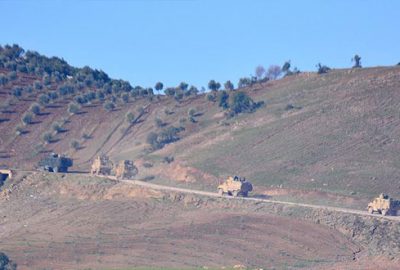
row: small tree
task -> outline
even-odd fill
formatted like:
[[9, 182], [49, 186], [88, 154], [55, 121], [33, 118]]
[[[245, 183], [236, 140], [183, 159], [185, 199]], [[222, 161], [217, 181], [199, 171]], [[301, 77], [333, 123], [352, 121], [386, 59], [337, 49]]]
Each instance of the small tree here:
[[220, 83], [219, 83], [214, 80], [210, 80], [208, 84], [208, 88], [212, 91], [218, 91], [221, 86]]
[[73, 149], [77, 151], [78, 150], [82, 147], [81, 146], [79, 142], [80, 141], [74, 140], [73, 139], [70, 143], [70, 145]]
[[59, 133], [63, 132], [64, 130], [64, 129], [60, 123], [56, 122], [55, 121], [52, 125], [52, 129], [54, 130], [56, 134]]
[[271, 80], [275, 80], [275, 79], [279, 78], [280, 74], [281, 76], [282, 71], [280, 66], [276, 65], [272, 65], [268, 68], [267, 75], [266, 77]]
[[242, 88], [250, 86], [252, 84], [252, 80], [250, 78], [244, 77], [242, 78], [240, 78], [238, 84], [238, 88]]
[[78, 104], [74, 103], [70, 103], [68, 106], [68, 111], [71, 115], [76, 114], [79, 112], [80, 108], [80, 106]]
[[122, 94], [121, 98], [124, 103], [128, 103], [129, 101], [129, 95], [127, 93], [123, 93], [125, 94]]
[[285, 62], [282, 67], [282, 72], [286, 74], [291, 71], [290, 70], [291, 65], [290, 60], [289, 60]]
[[146, 140], [147, 142], [152, 148], [154, 150], [158, 149], [162, 147], [158, 140], [158, 134], [154, 132], [150, 132], [148, 135]]
[[322, 74], [327, 73], [330, 69], [329, 67], [325, 65], [321, 65], [321, 63], [318, 63], [316, 66], [318, 70], [318, 72], [317, 70], [318, 74]]
[[361, 58], [360, 56], [356, 54], [351, 60], [353, 63], [354, 61], [354, 64], [352, 68], [362, 68], [361, 63]]
[[24, 125], [27, 125], [32, 124], [33, 120], [33, 115], [30, 113], [25, 113], [22, 117], [22, 119], [21, 119]]
[[132, 112], [128, 112], [125, 116], [126, 120], [129, 124], [134, 124], [136, 119], [134, 114]]
[[43, 134], [42, 137], [42, 138], [45, 143], [52, 143], [54, 141], [53, 136], [50, 132], [47, 132]]
[[174, 96], [176, 91], [175, 88], [169, 87], [170, 88], [166, 88], [164, 91], [164, 93], [168, 96]]
[[23, 90], [21, 87], [14, 87], [12, 93], [14, 96], [18, 98], [22, 96]]
[[257, 66], [255, 70], [255, 74], [258, 80], [260, 80], [264, 77], [266, 72], [265, 68], [261, 65]]
[[2, 74], [0, 74], [0, 86], [4, 86], [8, 83], [8, 79], [6, 75]]
[[163, 86], [163, 83], [159, 82], [157, 82], [155, 86], [155, 90], [158, 92], [160, 92], [163, 88], [164, 84]]
[[187, 90], [189, 85], [185, 82], [181, 82], [178, 87], [180, 89], [183, 91], [186, 91]]
[[106, 102], [103, 107], [104, 107], [104, 109], [108, 112], [110, 112], [114, 110], [115, 108], [115, 104], [113, 102], [109, 101], [110, 102]]
[[159, 118], [157, 118], [159, 117], [155, 118], [155, 123], [157, 128], [158, 127], [159, 128], [164, 126], [165, 125], [163, 121]]
[[30, 110], [31, 112], [36, 115], [40, 115], [41, 111], [41, 108], [39, 104], [37, 103], [33, 103], [32, 105], [31, 103]]
[[229, 90], [230, 91], [234, 90], [234, 86], [232, 82], [229, 80], [225, 82], [224, 86], [225, 90]]
[[224, 108], [222, 109], [227, 109], [229, 107], [228, 103], [229, 95], [226, 91], [220, 91], [217, 96], [217, 98], [218, 106]]
[[48, 96], [46, 94], [42, 94], [38, 97], [38, 102], [43, 106], [47, 106], [45, 105], [49, 104], [50, 100]]

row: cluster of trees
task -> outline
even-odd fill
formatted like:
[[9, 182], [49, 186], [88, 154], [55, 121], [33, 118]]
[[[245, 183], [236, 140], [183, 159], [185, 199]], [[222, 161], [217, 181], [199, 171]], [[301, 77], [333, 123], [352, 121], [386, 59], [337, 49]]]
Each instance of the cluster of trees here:
[[162, 149], [165, 145], [179, 140], [180, 139], [179, 134], [179, 132], [183, 131], [185, 129], [182, 127], [177, 127], [171, 126], [169, 127], [164, 129], [158, 133], [154, 132], [150, 132], [147, 137], [147, 143], [151, 146], [152, 150]]
[[251, 113], [255, 111], [259, 108], [264, 105], [264, 101], [255, 102], [253, 99], [244, 92], [240, 91], [236, 91], [229, 93], [226, 90], [218, 92], [216, 99], [218, 106], [226, 110], [226, 115], [229, 117], [233, 117], [238, 114], [243, 113]]
[[[189, 88], [189, 84], [185, 82], [181, 82], [177, 87], [169, 87], [164, 90], [165, 95], [170, 97], [174, 97], [178, 101], [184, 98], [184, 97], [193, 96], [197, 95], [199, 92], [198, 88], [192, 85]], [[161, 91], [163, 87], [162, 88], [162, 83], [158, 82], [155, 87], [157, 91]]]

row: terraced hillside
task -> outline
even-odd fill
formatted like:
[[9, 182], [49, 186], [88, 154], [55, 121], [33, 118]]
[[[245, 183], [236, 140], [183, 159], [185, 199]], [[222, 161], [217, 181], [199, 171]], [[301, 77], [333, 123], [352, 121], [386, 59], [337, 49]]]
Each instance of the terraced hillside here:
[[[229, 119], [217, 101], [209, 101], [204, 94], [187, 90], [180, 95], [156, 95], [147, 88], [132, 87], [120, 81], [103, 76], [97, 80], [94, 75], [99, 73], [88, 68], [80, 69], [73, 68], [58, 79], [52, 75], [46, 87], [46, 72], [17, 71], [15, 79], [0, 86], [0, 98], [4, 104], [0, 118], [0, 164], [15, 168], [32, 169], [41, 157], [52, 151], [66, 154], [74, 158], [74, 170], [87, 171], [93, 158], [100, 153], [106, 153], [114, 160], [133, 159], [139, 168], [139, 178], [158, 183], [198, 187], [202, 189], [213, 190], [220, 179], [232, 174], [242, 175], [254, 182], [260, 192], [278, 192], [286, 189], [316, 192], [326, 195], [337, 194], [366, 200], [380, 192], [389, 192], [394, 196], [400, 197], [399, 134], [400, 66], [356, 69], [333, 70], [326, 74], [302, 73], [274, 81], [256, 83], [239, 90], [246, 93], [255, 101], [264, 101], [265, 105], [251, 113], [241, 113]], [[155, 150], [148, 144], [149, 133], [160, 134], [173, 126], [177, 130], [171, 142]], [[32, 103], [40, 103], [43, 94], [51, 97], [49, 102], [40, 104], [40, 113], [34, 115], [30, 124], [22, 125], [21, 120], [31, 109]], [[0, 69], [0, 73], [6, 76], [12, 71], [9, 65]], [[71, 103], [78, 104], [80, 109], [72, 113], [68, 110]], [[65, 86], [73, 83], [74, 93], [69, 93]], [[128, 122], [126, 115], [129, 111], [134, 114], [133, 120]], [[35, 89], [35, 80], [43, 85], [42, 89]], [[51, 131], [51, 140], [46, 141], [43, 136]], [[14, 91], [21, 86], [25, 87], [20, 95]], [[238, 90], [226, 92], [232, 97]], [[115, 108], [106, 108], [108, 103], [114, 104]], [[173, 162], [166, 162], [166, 157], [173, 158]], [[52, 92], [59, 94], [51, 100]], [[62, 128], [54, 128], [56, 121]], [[82, 103], [78, 97], [87, 98]], [[213, 94], [218, 98], [220, 91]]]

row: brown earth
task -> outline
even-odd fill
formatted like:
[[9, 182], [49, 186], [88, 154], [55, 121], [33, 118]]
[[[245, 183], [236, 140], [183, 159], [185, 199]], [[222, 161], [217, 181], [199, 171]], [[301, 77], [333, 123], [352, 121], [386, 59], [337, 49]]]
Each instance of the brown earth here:
[[224, 199], [201, 198], [196, 196], [160, 192], [133, 186], [107, 179], [68, 175], [62, 177], [38, 173], [23, 177], [19, 183], [15, 183], [10, 199], [0, 201], [0, 247], [19, 265], [19, 269], [81, 269], [118, 268], [142, 266], [182, 268], [201, 267], [205, 266], [216, 268], [243, 265], [247, 267], [260, 267], [268, 269], [298, 267], [308, 268], [316, 265], [323, 267], [339, 262], [346, 261], [348, 266], [353, 264], [354, 257], [363, 247], [338, 231], [323, 225], [300, 219], [255, 210], [254, 206]]

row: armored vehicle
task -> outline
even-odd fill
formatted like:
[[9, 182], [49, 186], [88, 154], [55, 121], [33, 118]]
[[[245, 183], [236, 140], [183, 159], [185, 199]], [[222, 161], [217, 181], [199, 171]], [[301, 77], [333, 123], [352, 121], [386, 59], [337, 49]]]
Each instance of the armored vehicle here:
[[382, 216], [389, 215], [397, 215], [398, 212], [400, 212], [400, 201], [398, 201], [394, 200], [387, 195], [383, 194], [381, 194], [371, 202], [368, 205], [367, 209], [370, 214], [374, 213], [378, 213], [384, 215]]
[[51, 153], [48, 157], [46, 157], [39, 161], [38, 166], [40, 170], [42, 170], [50, 172], [56, 172], [54, 173], [61, 172], [66, 172], [68, 171], [68, 167], [72, 167], [73, 163], [72, 159], [65, 157], [55, 153]]
[[129, 160], [121, 160], [115, 167], [114, 169], [116, 178], [119, 179], [133, 179], [134, 176], [138, 173], [138, 169], [137, 168], [133, 163], [133, 161]]
[[111, 161], [108, 156], [104, 155], [100, 155], [94, 160], [91, 169], [91, 174], [94, 175], [110, 175], [113, 167], [113, 163]]
[[237, 176], [231, 177], [233, 176], [229, 176], [223, 183], [218, 186], [218, 193], [219, 195], [228, 194], [232, 196], [236, 197], [240, 195], [244, 197], [247, 197], [249, 192], [251, 192], [253, 188], [251, 183], [247, 181], [246, 180], [245, 178], [241, 178]]

